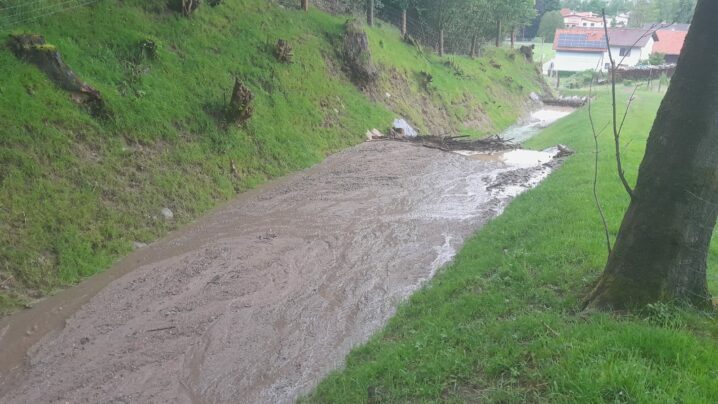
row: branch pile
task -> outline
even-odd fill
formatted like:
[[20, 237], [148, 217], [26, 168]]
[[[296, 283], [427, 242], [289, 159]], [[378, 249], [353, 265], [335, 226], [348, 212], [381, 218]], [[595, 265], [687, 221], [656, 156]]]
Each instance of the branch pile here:
[[468, 150], [471, 151], [497, 151], [519, 149], [520, 145], [496, 135], [491, 137], [476, 139], [465, 136], [441, 137], [443, 136], [422, 136], [406, 139], [407, 141], [420, 143], [424, 147], [434, 148], [446, 151]]

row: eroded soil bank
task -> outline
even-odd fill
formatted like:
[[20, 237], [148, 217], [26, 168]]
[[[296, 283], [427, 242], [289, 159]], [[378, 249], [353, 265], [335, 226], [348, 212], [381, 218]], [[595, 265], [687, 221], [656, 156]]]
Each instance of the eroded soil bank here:
[[[325, 374], [339, 366], [351, 347], [364, 341], [390, 318], [397, 305], [451, 259], [466, 237], [501, 212], [512, 197], [547, 176], [551, 169], [540, 157], [535, 164], [513, 164], [506, 158], [477, 159], [403, 143], [386, 141], [366, 143], [330, 157], [320, 165], [244, 195], [187, 228], [128, 257], [105, 276], [120, 276], [97, 294], [70, 289], [47, 301], [44, 313], [26, 312], [0, 323], [0, 346], [15, 347], [15, 352], [3, 351], [0, 401], [10, 403], [43, 402], [135, 402], [140, 403], [288, 402], [312, 388]], [[63, 327], [47, 326], [47, 319], [68, 317]], [[24, 355], [21, 340], [29, 346], [43, 332], [50, 331]], [[60, 308], [83, 304], [74, 314]]]

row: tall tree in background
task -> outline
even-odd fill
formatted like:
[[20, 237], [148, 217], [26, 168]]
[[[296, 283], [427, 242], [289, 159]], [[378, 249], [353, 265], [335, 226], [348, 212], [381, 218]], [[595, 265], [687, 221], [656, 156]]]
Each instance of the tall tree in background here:
[[699, 0], [693, 22], [675, 73], [652, 128], [631, 201], [603, 274], [587, 300], [588, 307], [607, 309], [626, 309], [660, 301], [678, 301], [706, 307], [710, 302], [706, 273], [708, 249], [718, 214], [718, 68], [718, 50], [714, 41], [718, 34], [718, 0]]
[[491, 14], [489, 11], [488, 4], [490, 0], [469, 0], [466, 17], [468, 18], [467, 23], [472, 36], [470, 51], [469, 53], [472, 58], [478, 56], [479, 46], [480, 41], [488, 37], [492, 31], [491, 27]]
[[445, 50], [445, 34], [447, 26], [451, 23], [454, 24], [461, 16], [465, 14], [466, 0], [435, 0], [431, 1], [423, 1], [420, 9], [422, 17], [434, 28], [438, 35], [438, 41], [437, 46], [439, 55], [443, 57]]
[[606, 8], [606, 13], [610, 16], [614, 16], [631, 10], [631, 5], [628, 0], [610, 0]]
[[508, 28], [511, 32], [513, 41], [513, 30], [528, 24], [535, 15], [534, 4], [534, 0], [490, 0], [487, 5], [487, 11], [490, 15], [496, 27], [496, 31], [495, 35], [496, 39], [495, 43], [498, 48], [502, 44], [504, 29]]
[[631, 10], [631, 15], [629, 25], [633, 27], [642, 27], [643, 25], [657, 22], [658, 18], [657, 13], [657, 9], [651, 0], [636, 0]]
[[556, 30], [565, 27], [563, 16], [561, 15], [560, 11], [553, 11], [544, 14], [541, 20], [537, 34], [540, 37], [547, 42], [553, 42]]
[[690, 23], [694, 14], [695, 9], [696, 5], [696, 0], [679, 0], [676, 9], [676, 13], [673, 21], [677, 23]]

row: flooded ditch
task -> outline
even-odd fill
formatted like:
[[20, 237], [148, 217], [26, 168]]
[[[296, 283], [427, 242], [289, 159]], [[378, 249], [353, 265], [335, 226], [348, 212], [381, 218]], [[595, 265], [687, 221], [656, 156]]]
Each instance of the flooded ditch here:
[[352, 347], [366, 340], [392, 316], [396, 307], [451, 260], [466, 238], [503, 211], [512, 198], [542, 181], [558, 163], [555, 149], [538, 152], [519, 150], [490, 154], [471, 152], [448, 153], [404, 142], [368, 142], [329, 157], [321, 164], [242, 195], [185, 228], [129, 256], [113, 268], [78, 287], [61, 292], [36, 306], [0, 322], [0, 401], [7, 403], [46, 402], [162, 402], [185, 403], [224, 402], [290, 402], [310, 389], [330, 371], [339, 367]]

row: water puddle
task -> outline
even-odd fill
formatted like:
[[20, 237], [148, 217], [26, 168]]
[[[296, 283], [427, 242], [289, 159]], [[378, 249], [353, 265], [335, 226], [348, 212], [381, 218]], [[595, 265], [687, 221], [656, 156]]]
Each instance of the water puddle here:
[[460, 150], [453, 152], [466, 157], [472, 160], [491, 162], [498, 162], [513, 168], [529, 168], [539, 166], [548, 163], [556, 157], [558, 149], [553, 148], [542, 151], [527, 150], [521, 149], [489, 153], [476, 151]]

